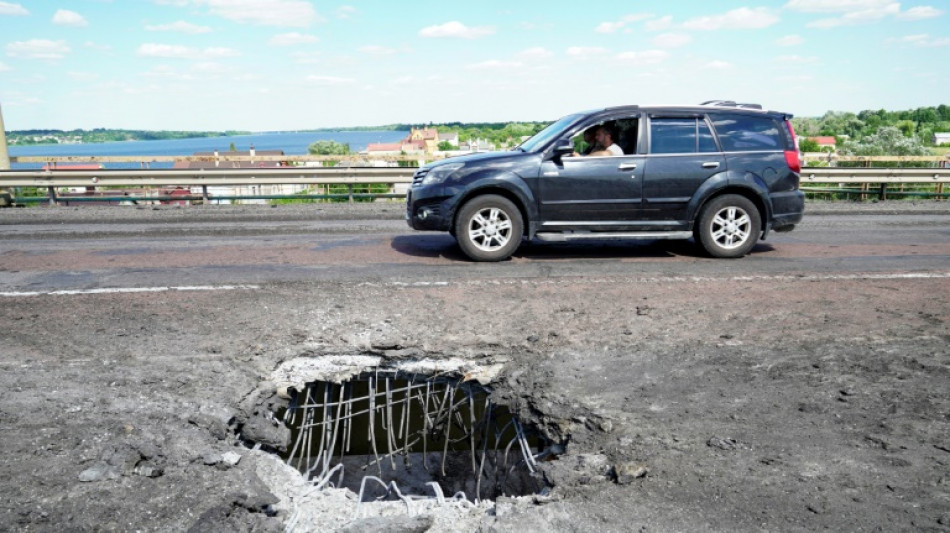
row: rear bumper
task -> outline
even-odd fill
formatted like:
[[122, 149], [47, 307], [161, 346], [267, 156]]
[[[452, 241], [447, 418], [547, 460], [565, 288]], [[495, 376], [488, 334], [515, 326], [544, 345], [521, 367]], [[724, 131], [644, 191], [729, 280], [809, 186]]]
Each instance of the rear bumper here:
[[804, 202], [805, 196], [803, 192], [799, 190], [784, 193], [774, 194], [771, 196], [773, 215], [772, 213], [771, 227], [775, 230], [800, 223], [803, 217], [804, 211]]

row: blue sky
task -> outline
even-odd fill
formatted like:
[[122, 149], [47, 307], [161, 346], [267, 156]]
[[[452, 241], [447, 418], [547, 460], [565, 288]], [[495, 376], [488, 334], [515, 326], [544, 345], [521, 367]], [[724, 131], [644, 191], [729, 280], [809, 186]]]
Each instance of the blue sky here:
[[691, 104], [714, 98], [749, 101], [802, 116], [818, 116], [829, 110], [902, 109], [950, 103], [950, 1], [897, 2], [888, 0], [679, 1], [650, 2], [462, 1], [150, 0], [0, 0], [0, 101], [7, 130], [42, 128], [104, 128], [261, 131], [455, 121], [478, 122], [552, 120], [574, 111], [618, 104]]

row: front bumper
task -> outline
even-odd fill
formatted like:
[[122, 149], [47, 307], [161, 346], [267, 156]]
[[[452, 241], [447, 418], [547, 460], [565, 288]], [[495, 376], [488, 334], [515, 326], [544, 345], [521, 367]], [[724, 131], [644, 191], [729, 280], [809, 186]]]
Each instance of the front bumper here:
[[445, 197], [442, 192], [442, 187], [423, 187], [410, 189], [407, 195], [407, 200], [405, 217], [408, 225], [412, 228], [417, 230], [450, 231], [453, 214], [450, 199]]

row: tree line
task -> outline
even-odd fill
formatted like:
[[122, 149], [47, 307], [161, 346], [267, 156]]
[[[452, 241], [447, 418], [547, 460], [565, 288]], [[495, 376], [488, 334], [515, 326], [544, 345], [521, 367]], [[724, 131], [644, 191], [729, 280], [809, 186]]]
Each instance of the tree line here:
[[14, 130], [6, 133], [9, 145], [59, 144], [76, 142], [81, 143], [94, 143], [143, 140], [162, 140], [240, 135], [250, 134], [247, 132], [231, 130], [223, 131], [190, 131], [168, 130], [135, 130], [96, 128], [91, 130], [79, 129], [69, 130], [43, 129]]
[[[829, 111], [820, 117], [792, 118], [797, 134], [807, 137], [822, 136], [832, 136], [837, 137], [838, 151], [848, 155], [926, 155], [930, 153], [929, 147], [934, 147], [934, 133], [939, 132], [950, 132], [950, 106], [940, 105], [899, 111], [877, 110], [865, 110], [857, 113]], [[817, 151], [816, 145], [806, 143], [801, 147], [806, 151]]]

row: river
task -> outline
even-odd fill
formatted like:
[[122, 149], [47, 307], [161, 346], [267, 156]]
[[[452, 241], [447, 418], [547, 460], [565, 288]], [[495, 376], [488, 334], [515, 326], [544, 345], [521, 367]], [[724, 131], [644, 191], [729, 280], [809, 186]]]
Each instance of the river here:
[[[387, 143], [396, 142], [406, 137], [409, 132], [403, 131], [326, 131], [322, 132], [297, 132], [263, 133], [243, 135], [164, 140], [111, 142], [103, 143], [50, 144], [21, 146], [15, 145], [8, 146], [10, 157], [25, 156], [119, 156], [192, 155], [196, 152], [228, 151], [232, 143], [237, 151], [248, 151], [252, 146], [257, 150], [281, 150], [288, 155], [307, 155], [307, 147], [315, 141], [328, 140], [349, 144], [351, 151], [356, 152], [364, 150], [369, 143]], [[26, 169], [41, 168], [42, 164], [12, 163], [12, 169]], [[107, 168], [135, 168], [138, 164], [108, 163]], [[151, 168], [160, 168], [171, 164], [152, 163]]]

